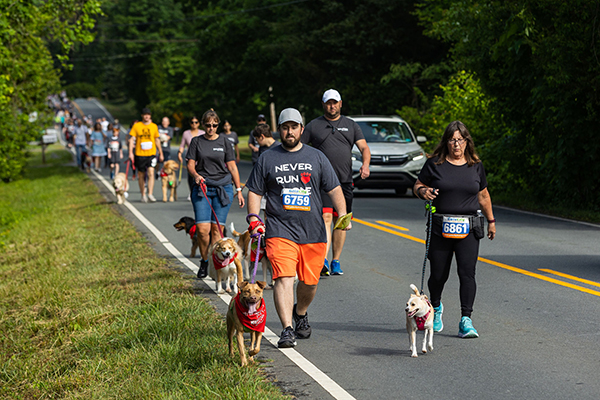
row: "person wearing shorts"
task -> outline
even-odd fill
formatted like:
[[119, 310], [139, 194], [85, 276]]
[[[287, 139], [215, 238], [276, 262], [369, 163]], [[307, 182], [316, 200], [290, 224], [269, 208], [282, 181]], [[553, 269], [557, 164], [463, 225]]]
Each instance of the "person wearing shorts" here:
[[[134, 140], [130, 140], [128, 147], [130, 161], [134, 164], [137, 172], [140, 192], [142, 196], [141, 202], [157, 202], [153, 194], [154, 185], [155, 181], [154, 170], [158, 162], [163, 162], [163, 157], [162, 148], [160, 142], [158, 128], [156, 124], [151, 121], [151, 113], [148, 108], [144, 108], [142, 112], [142, 121], [136, 122], [132, 127], [130, 133], [131, 139], [135, 138], [135, 153], [134, 150]], [[148, 191], [146, 196], [145, 187], [146, 174], [148, 182]], [[156, 154], [158, 150], [159, 156], [158, 161]]]
[[[371, 156], [370, 150], [361, 129], [357, 123], [341, 114], [342, 102], [341, 96], [337, 90], [329, 89], [322, 95], [322, 106], [325, 114], [313, 120], [306, 126], [306, 130], [302, 137], [302, 142], [308, 144], [323, 152], [331, 163], [341, 184], [345, 199], [347, 212], [351, 212], [353, 195], [352, 156], [352, 149], [355, 144], [362, 154], [362, 165], [359, 172], [361, 179], [366, 179], [370, 174], [369, 168]], [[334, 212], [331, 205], [324, 199], [323, 217], [327, 228], [327, 253], [332, 250], [331, 275], [343, 275], [340, 263], [340, 259], [346, 236], [346, 231], [336, 230], [332, 232], [331, 227], [337, 220], [338, 216]], [[330, 275], [329, 264], [326, 258], [320, 275]]]
[[[272, 265], [275, 284], [273, 293], [276, 309], [283, 328], [278, 345], [283, 348], [294, 347], [297, 339], [308, 339], [311, 334], [307, 310], [315, 296], [325, 256], [327, 235], [322, 215], [322, 205], [321, 192], [325, 192], [331, 199], [334, 207], [340, 216], [347, 214], [342, 190], [334, 170], [323, 153], [302, 143], [300, 139], [304, 129], [301, 115], [297, 109], [289, 108], [281, 112], [278, 122], [281, 144], [265, 152], [258, 159], [248, 179], [248, 211], [250, 215], [250, 230], [252, 234], [259, 232], [265, 233], [267, 255]], [[257, 217], [263, 196], [266, 196], [266, 226], [261, 223]], [[297, 274], [299, 281], [296, 290], [296, 304], [294, 304], [294, 282]], [[350, 224], [345, 230], [352, 229]]]
[[197, 275], [201, 279], [208, 275], [209, 245], [216, 243], [223, 235], [221, 226], [225, 226], [228, 213], [234, 197], [232, 182], [235, 186], [236, 194], [240, 208], [244, 207], [245, 203], [242, 193], [233, 144], [223, 135], [216, 133], [220, 120], [216, 112], [212, 108], [203, 114], [202, 123], [206, 131], [205, 134], [194, 137], [191, 141], [186, 158], [187, 162], [188, 174], [195, 180], [191, 195], [191, 200], [194, 208], [196, 225], [200, 243], [199, 247], [202, 258]]

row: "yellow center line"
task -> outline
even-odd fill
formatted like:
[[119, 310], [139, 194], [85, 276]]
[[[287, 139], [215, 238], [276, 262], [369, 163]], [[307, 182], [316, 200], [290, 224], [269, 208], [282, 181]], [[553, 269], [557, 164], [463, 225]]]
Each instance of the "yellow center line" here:
[[397, 229], [403, 231], [410, 231], [408, 230], [410, 229], [399, 226], [383, 221], [375, 221], [379, 224]]
[[382, 227], [381, 226], [364, 221], [357, 218], [353, 218], [352, 221], [355, 222], [383, 231], [397, 236], [403, 237], [407, 239], [412, 240], [416, 242], [424, 244], [425, 242], [424, 240], [405, 234], [386, 228]]
[[[484, 258], [478, 257], [479, 261], [495, 266], [518, 273], [569, 288], [600, 297], [600, 291], [593, 290], [556, 279], [533, 272], [494, 261]], [[424, 244], [425, 240], [420, 239], [410, 235], [405, 234], [364, 221], [357, 218], [353, 218], [354, 221], [381, 231], [405, 238], [416, 242]], [[554, 274], [563, 277], [598, 286], [600, 285], [594, 282], [564, 274], [550, 270], [540, 269], [542, 271]], [[385, 225], [394, 226], [394, 225], [385, 223]]]
[[583, 283], [594, 286], [600, 287], [600, 283], [593, 281], [576, 277], [571, 275], [548, 269], [538, 269], [541, 271], [556, 275], [565, 278], [569, 279]]

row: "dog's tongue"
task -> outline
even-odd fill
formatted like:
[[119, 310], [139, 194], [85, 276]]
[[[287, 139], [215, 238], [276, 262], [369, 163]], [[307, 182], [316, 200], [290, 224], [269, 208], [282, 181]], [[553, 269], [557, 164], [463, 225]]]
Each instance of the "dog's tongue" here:
[[223, 264], [225, 266], [229, 265], [231, 262], [231, 257], [228, 257], [224, 259]]
[[248, 313], [251, 314], [256, 313], [256, 303], [249, 303], [248, 306]]

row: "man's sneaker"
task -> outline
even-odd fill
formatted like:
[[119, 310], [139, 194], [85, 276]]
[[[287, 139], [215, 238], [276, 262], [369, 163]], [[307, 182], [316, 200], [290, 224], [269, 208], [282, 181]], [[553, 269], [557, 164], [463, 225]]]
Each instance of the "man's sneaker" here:
[[151, 202], [156, 202], [156, 198], [151, 194], [148, 194], [148, 200]]
[[308, 339], [311, 334], [311, 328], [308, 322], [308, 318], [307, 313], [302, 317], [297, 314], [296, 309], [296, 305], [294, 305], [293, 312], [293, 318], [296, 326], [295, 330], [295, 334], [298, 339]]
[[471, 318], [464, 316], [463, 316], [460, 321], [459, 328], [458, 337], [463, 338], [478, 338], [479, 336], [477, 331], [473, 326]]
[[339, 260], [332, 260], [331, 265], [331, 274], [334, 275], [343, 275], [343, 271], [341, 269]]
[[191, 195], [188, 195], [187, 200], [187, 201], [191, 201]]
[[208, 260], [201, 260], [197, 275], [198, 278], [201, 279], [207, 277], [208, 273]]
[[146, 195], [143, 195], [141, 201], [143, 203], [148, 203], [148, 199]]
[[324, 260], [324, 265], [320, 274], [320, 276], [328, 276], [330, 275], [329, 268], [329, 264], [327, 259]]
[[443, 313], [443, 305], [441, 302], [439, 307], [435, 307], [433, 308], [434, 312], [433, 329], [434, 332], [441, 332], [443, 329], [442, 315]]
[[288, 325], [282, 332], [280, 336], [280, 338], [278, 342], [278, 347], [281, 348], [291, 348], [295, 346], [296, 346], [296, 336], [292, 327]]

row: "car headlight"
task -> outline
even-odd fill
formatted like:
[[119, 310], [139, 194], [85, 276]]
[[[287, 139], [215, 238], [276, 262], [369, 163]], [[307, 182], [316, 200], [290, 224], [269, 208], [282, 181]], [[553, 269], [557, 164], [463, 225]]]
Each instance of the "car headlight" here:
[[362, 161], [362, 154], [360, 153], [352, 153], [352, 161]]
[[417, 161], [424, 158], [425, 156], [425, 155], [424, 151], [420, 150], [409, 153], [408, 154], [409, 160], [413, 161]]

